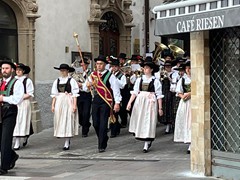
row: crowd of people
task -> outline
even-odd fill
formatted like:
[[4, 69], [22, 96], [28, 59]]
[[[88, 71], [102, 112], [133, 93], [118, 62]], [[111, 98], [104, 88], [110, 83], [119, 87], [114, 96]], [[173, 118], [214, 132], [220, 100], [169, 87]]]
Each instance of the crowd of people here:
[[[53, 124], [54, 130], [53, 136], [64, 139], [63, 151], [70, 150], [71, 138], [79, 134], [81, 126], [81, 136], [86, 139], [92, 124], [98, 139], [98, 149], [99, 153], [105, 152], [108, 144], [108, 131], [111, 139], [120, 135], [121, 129], [128, 127], [131, 134], [138, 140], [143, 142], [143, 152], [147, 153], [152, 145], [156, 135], [156, 129], [158, 121], [166, 126], [165, 133], [167, 134], [174, 133], [174, 141], [188, 143], [189, 147], [186, 153], [190, 153], [191, 135], [191, 75], [190, 60], [182, 57], [175, 57], [170, 53], [163, 55], [164, 59], [155, 59], [150, 56], [144, 57], [137, 55], [127, 58], [125, 53], [120, 53], [118, 57], [100, 55], [94, 59], [95, 68], [91, 71], [89, 64], [92, 62], [86, 58], [80, 60], [76, 60], [72, 65], [61, 64], [53, 69], [60, 71], [60, 76], [53, 82], [51, 93], [52, 102], [51, 106], [51, 110], [54, 114]], [[14, 64], [10, 61], [0, 61], [1, 65], [2, 79], [0, 90], [1, 115], [0, 122], [1, 160], [0, 174], [5, 174], [16, 165], [15, 163], [19, 157], [15, 151], [27, 145], [29, 136], [34, 133], [31, 122], [31, 107], [30, 103], [31, 99], [34, 95], [34, 87], [32, 82], [28, 75], [31, 70], [28, 66], [21, 63]]]

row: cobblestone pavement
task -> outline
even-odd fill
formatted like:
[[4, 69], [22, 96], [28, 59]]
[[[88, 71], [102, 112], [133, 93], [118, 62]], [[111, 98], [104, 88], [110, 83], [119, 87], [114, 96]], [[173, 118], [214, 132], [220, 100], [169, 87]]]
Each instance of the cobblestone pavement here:
[[[97, 147], [97, 138], [92, 127], [88, 137], [82, 139], [81, 135], [74, 137], [71, 141], [70, 150], [66, 151], [62, 150], [64, 143], [64, 139], [58, 139], [53, 136], [53, 131], [52, 127], [30, 137], [28, 145], [16, 152], [20, 155], [15, 168], [8, 173], [7, 176], [0, 176], [0, 179], [29, 179], [33, 180], [50, 179], [104, 179], [115, 179], [119, 180], [123, 179], [140, 180], [156, 180], [161, 179], [165, 180], [176, 179], [216, 179], [212, 177], [205, 177], [200, 175], [192, 174], [190, 171], [190, 155], [186, 153], [188, 145], [181, 143], [174, 143], [172, 134], [164, 135], [164, 127], [159, 125], [157, 128], [157, 136], [149, 152], [145, 153], [142, 152], [143, 142], [135, 140], [133, 136], [129, 134], [127, 128], [122, 129], [121, 133], [118, 137], [109, 139], [108, 146], [105, 153], [99, 153]], [[79, 134], [81, 134], [81, 127], [80, 130]]]

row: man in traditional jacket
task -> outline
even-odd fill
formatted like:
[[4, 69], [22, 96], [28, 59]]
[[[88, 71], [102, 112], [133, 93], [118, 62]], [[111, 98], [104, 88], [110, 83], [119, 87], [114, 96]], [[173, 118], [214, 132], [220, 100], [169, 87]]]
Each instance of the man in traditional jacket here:
[[[116, 78], [110, 71], [105, 69], [105, 67], [108, 62], [104, 56], [100, 55], [98, 57], [93, 60], [96, 62], [96, 71], [92, 72], [90, 76], [88, 86], [90, 85], [94, 87], [94, 96], [92, 106], [92, 115], [93, 125], [95, 129], [95, 131], [98, 137], [98, 149], [100, 153], [105, 151], [107, 147], [108, 137], [107, 133], [108, 129], [108, 120], [110, 116], [111, 118], [112, 123], [114, 123], [114, 119], [113, 112], [118, 112], [120, 109], [120, 103], [122, 98], [120, 92], [119, 84]], [[114, 103], [114, 107], [112, 107], [113, 105]]]
[[14, 168], [15, 164], [15, 163], [19, 157], [12, 148], [13, 132], [15, 127], [17, 114], [18, 110], [17, 108], [17, 104], [21, 102], [23, 98], [24, 94], [24, 87], [22, 83], [18, 80], [14, 78], [13, 73], [16, 68], [16, 66], [10, 61], [5, 60], [7, 61], [0, 61], [2, 75], [3, 77], [1, 84], [0, 91], [0, 104], [1, 110], [0, 108], [1, 113], [0, 120], [0, 133], [1, 155], [1, 162], [0, 175], [2, 175], [7, 174], [10, 169]]
[[82, 77], [79, 81], [78, 83], [80, 90], [79, 94], [81, 95], [77, 98], [77, 102], [79, 117], [79, 123], [82, 127], [82, 137], [87, 137], [88, 135], [89, 129], [91, 125], [90, 120], [90, 115], [92, 100], [92, 96], [90, 91], [88, 90], [90, 89], [83, 89], [82, 84], [86, 82], [87, 78], [91, 73], [91, 72], [88, 68], [88, 67], [90, 63], [88, 59], [87, 58], [83, 58], [83, 61], [80, 62], [82, 67], [83, 67], [84, 73], [83, 71]]

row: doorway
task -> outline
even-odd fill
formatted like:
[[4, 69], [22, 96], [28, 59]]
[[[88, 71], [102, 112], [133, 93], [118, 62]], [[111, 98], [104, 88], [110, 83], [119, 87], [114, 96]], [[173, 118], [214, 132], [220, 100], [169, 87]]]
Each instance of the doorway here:
[[111, 55], [116, 57], [119, 53], [119, 35], [120, 35], [119, 31], [119, 27], [117, 21], [114, 17], [114, 13], [110, 12], [108, 12], [103, 15], [102, 20], [106, 20], [106, 22], [100, 24], [99, 29], [100, 34], [99, 43], [99, 53], [102, 55], [106, 56], [110, 56]]
[[2, 2], [0, 2], [0, 47], [0, 59], [9, 59], [13, 61], [13, 62], [17, 62], [18, 60], [18, 44], [17, 25], [16, 18], [14, 13], [12, 9], [6, 4]]

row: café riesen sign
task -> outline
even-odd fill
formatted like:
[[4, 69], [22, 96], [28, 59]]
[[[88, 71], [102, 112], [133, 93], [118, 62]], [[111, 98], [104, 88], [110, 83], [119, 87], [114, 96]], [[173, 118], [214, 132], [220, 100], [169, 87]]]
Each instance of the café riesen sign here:
[[176, 26], [178, 34], [179, 33], [181, 33], [194, 31], [198, 31], [212, 29], [220, 28], [224, 27], [224, 15], [220, 15], [222, 16], [215, 16], [203, 18], [195, 19], [180, 21], [177, 22], [177, 26]]

